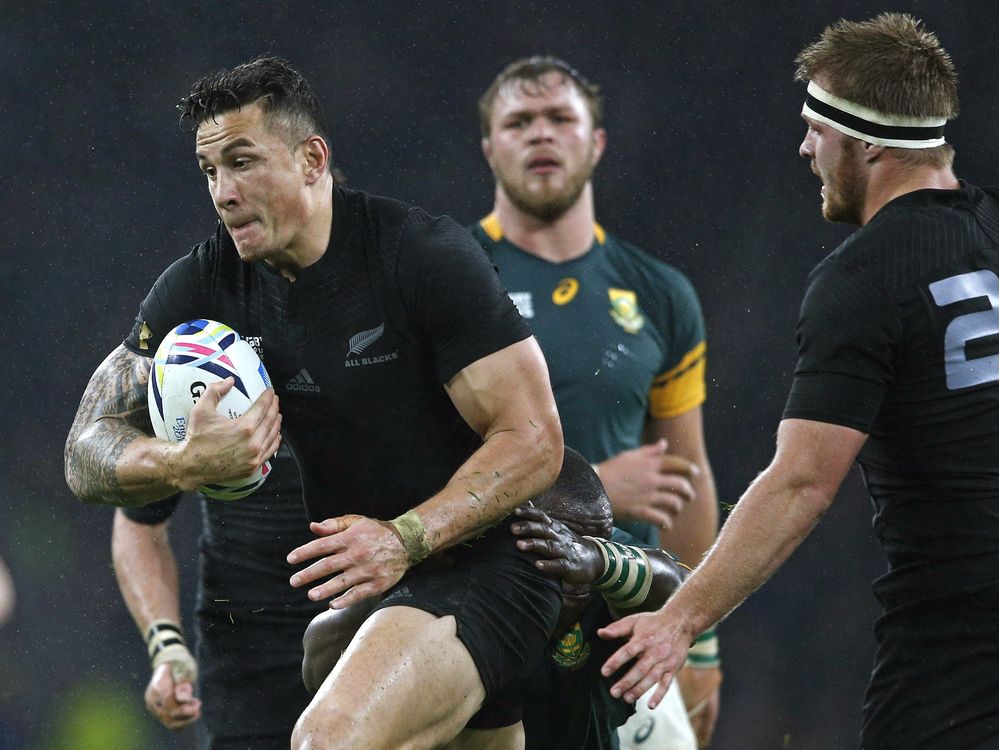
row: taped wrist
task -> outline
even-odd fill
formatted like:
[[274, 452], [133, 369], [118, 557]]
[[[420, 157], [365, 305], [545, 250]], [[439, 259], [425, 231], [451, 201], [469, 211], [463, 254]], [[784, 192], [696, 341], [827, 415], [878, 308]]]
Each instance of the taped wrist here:
[[689, 649], [685, 666], [700, 669], [708, 669], [720, 667], [721, 661], [719, 654], [719, 643], [715, 628], [713, 627], [703, 633], [696, 638], [694, 643]]
[[652, 573], [648, 557], [641, 548], [625, 545], [609, 540], [597, 537], [584, 537], [595, 542], [602, 555], [604, 566], [603, 571], [592, 584], [612, 607], [618, 610], [635, 608], [645, 600], [649, 593], [652, 583]]
[[149, 657], [154, 671], [162, 664], [169, 663], [174, 682], [195, 682], [197, 678], [197, 663], [188, 648], [182, 631], [179, 625], [169, 620], [161, 619], [151, 623], [145, 635], [145, 640]]
[[410, 510], [389, 522], [398, 534], [408, 557], [411, 566], [417, 564], [429, 555], [432, 550], [426, 534], [422, 519], [416, 511]]

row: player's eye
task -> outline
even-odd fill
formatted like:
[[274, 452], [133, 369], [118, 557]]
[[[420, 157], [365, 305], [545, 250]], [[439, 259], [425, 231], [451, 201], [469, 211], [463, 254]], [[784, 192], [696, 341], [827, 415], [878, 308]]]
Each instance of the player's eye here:
[[250, 159], [246, 157], [238, 157], [233, 160], [233, 167], [236, 169], [240, 169], [244, 168], [250, 164]]
[[201, 166], [202, 173], [206, 175], [209, 179], [213, 179], [216, 174], [216, 170], [213, 166]]

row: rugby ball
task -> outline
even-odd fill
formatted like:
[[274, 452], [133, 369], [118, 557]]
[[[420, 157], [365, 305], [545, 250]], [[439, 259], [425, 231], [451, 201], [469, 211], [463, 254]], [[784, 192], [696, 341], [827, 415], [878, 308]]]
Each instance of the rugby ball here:
[[[234, 419], [244, 414], [265, 390], [271, 388], [269, 376], [253, 348], [229, 326], [212, 320], [199, 319], [180, 324], [166, 335], [155, 353], [148, 388], [148, 400], [150, 416], [155, 436], [176, 443], [185, 440], [190, 411], [209, 384], [233, 377], [236, 384], [219, 402], [218, 413]], [[251, 475], [239, 480], [204, 485], [198, 490], [209, 497], [221, 500], [233, 500], [246, 497], [262, 485], [270, 472], [270, 462], [266, 462]]]

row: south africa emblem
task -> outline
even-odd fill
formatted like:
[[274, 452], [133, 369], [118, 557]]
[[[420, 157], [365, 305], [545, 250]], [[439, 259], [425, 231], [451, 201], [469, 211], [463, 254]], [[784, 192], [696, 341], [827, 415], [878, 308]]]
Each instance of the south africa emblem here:
[[591, 645], [585, 642], [580, 623], [576, 622], [570, 629], [566, 631], [553, 650], [551, 656], [558, 665], [571, 670], [577, 669], [585, 664], [590, 655]]

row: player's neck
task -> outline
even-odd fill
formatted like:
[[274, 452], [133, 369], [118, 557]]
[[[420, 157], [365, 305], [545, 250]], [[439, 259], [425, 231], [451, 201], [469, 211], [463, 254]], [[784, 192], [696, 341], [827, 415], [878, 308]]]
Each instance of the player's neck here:
[[960, 185], [951, 167], [924, 167], [908, 169], [896, 163], [887, 161], [874, 169], [870, 179], [862, 217], [862, 226], [866, 224], [889, 202], [905, 194], [925, 189], [948, 190], [958, 190]]
[[528, 214], [514, 206], [501, 188], [497, 187], [494, 209], [505, 237], [516, 246], [529, 253], [551, 262], [560, 263], [580, 257], [588, 252], [594, 242], [594, 213], [592, 187], [588, 182], [578, 199], [564, 214], [552, 221], [544, 221]]
[[310, 189], [310, 200], [307, 209], [308, 217], [301, 230], [283, 251], [272, 257], [269, 262], [276, 267], [284, 277], [293, 282], [297, 279], [301, 270], [318, 262], [326, 252], [331, 241], [333, 214], [332, 182], [328, 180], [321, 180]]

